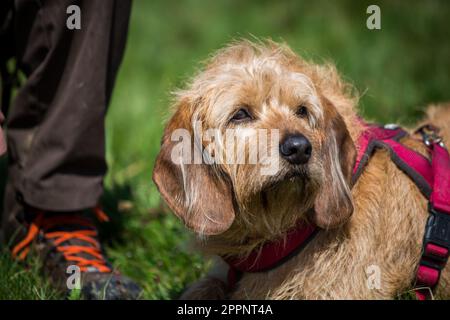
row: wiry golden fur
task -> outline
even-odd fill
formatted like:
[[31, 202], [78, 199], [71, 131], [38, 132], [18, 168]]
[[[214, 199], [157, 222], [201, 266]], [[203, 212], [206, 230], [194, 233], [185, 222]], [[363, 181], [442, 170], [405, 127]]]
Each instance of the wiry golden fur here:
[[[164, 198], [171, 208], [188, 226], [199, 234], [199, 247], [207, 253], [220, 256], [238, 255], [244, 256], [268, 241], [281, 238], [300, 218], [323, 229], [302, 252], [277, 268], [267, 272], [244, 274], [233, 292], [227, 292], [225, 283], [219, 280], [220, 275], [209, 276], [195, 284], [184, 294], [183, 298], [316, 299], [389, 299], [410, 290], [420, 255], [425, 222], [428, 216], [427, 202], [415, 185], [390, 159], [386, 151], [380, 150], [372, 157], [362, 175], [354, 186], [350, 185], [351, 172], [357, 148], [355, 144], [362, 129], [357, 118], [357, 97], [350, 86], [343, 81], [332, 64], [318, 65], [307, 62], [299, 57], [286, 46], [269, 41], [255, 44], [248, 41], [239, 41], [221, 50], [209, 60], [205, 67], [192, 81], [185, 90], [178, 92], [174, 114], [166, 128], [154, 172], [154, 180]], [[197, 130], [192, 123], [199, 120], [204, 128], [219, 128], [222, 133], [228, 128], [279, 129], [282, 135], [298, 131], [308, 138], [313, 148], [312, 157], [306, 165], [294, 166], [280, 158], [279, 171], [275, 175], [264, 176], [259, 173], [260, 165], [238, 164], [206, 165], [174, 164], [170, 157], [174, 144], [169, 137], [176, 128], [184, 128], [193, 133]], [[425, 121], [440, 127], [445, 140], [450, 143], [450, 107], [429, 107]], [[381, 289], [369, 289], [367, 268], [372, 265], [379, 266], [381, 273]], [[230, 122], [230, 118], [241, 106], [246, 106], [254, 117], [251, 121], [238, 124]], [[450, 274], [448, 266], [443, 272], [437, 293], [447, 297], [450, 293]], [[427, 156], [427, 152], [417, 136], [412, 135], [401, 142]], [[308, 116], [301, 118], [296, 114], [298, 106], [307, 106]], [[203, 141], [193, 141], [195, 146], [202, 149]]]

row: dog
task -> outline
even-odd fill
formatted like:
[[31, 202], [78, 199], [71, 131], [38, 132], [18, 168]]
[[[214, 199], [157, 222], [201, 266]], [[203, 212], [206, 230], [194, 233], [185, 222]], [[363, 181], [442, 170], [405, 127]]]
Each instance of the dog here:
[[[268, 242], [283, 238], [299, 221], [318, 226], [321, 230], [300, 252], [279, 266], [266, 272], [244, 273], [232, 290], [227, 285], [226, 277], [227, 267], [221, 261], [212, 273], [191, 286], [183, 295], [184, 299], [391, 299], [409, 291], [420, 259], [425, 225], [428, 216], [427, 201], [415, 185], [390, 159], [387, 150], [376, 150], [358, 181], [351, 186], [352, 169], [358, 149], [356, 142], [363, 131], [361, 119], [357, 112], [358, 95], [351, 85], [343, 80], [332, 63], [315, 64], [301, 58], [286, 45], [267, 40], [256, 43], [241, 39], [218, 51], [184, 89], [175, 93], [174, 112], [165, 129], [160, 152], [155, 163], [153, 179], [160, 193], [171, 209], [189, 228], [198, 234], [198, 246], [205, 254], [222, 257], [247, 256]], [[193, 163], [179, 161], [181, 151], [172, 135], [179, 128], [190, 134], [191, 150], [186, 146], [189, 161], [196, 150], [210, 158], [220, 151], [226, 155], [234, 152], [224, 141], [227, 129], [235, 130], [237, 141], [249, 147], [259, 141], [256, 131], [278, 129], [279, 140], [268, 139], [268, 148], [276, 147], [278, 166], [273, 174], [262, 174], [263, 163], [235, 163], [231, 162]], [[424, 122], [430, 122], [440, 128], [445, 142], [450, 143], [450, 105], [429, 106]], [[447, 298], [450, 294], [450, 269], [447, 265], [442, 273], [436, 295]], [[412, 134], [401, 140], [404, 145], [428, 157], [425, 145]], [[212, 137], [196, 137], [200, 125], [203, 130], [214, 129], [218, 132], [214, 137], [219, 147], [209, 150], [205, 147]], [[374, 265], [379, 273], [379, 286], [368, 286], [368, 271]], [[291, 155], [289, 149], [293, 145], [301, 149], [300, 154]]]

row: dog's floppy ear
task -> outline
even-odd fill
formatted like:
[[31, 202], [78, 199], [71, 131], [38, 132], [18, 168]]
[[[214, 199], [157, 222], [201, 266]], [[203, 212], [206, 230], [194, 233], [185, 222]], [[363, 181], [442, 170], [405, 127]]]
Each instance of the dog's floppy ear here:
[[[153, 180], [162, 196], [172, 211], [190, 228], [199, 234], [208, 235], [220, 234], [228, 229], [234, 220], [235, 214], [233, 204], [231, 187], [224, 176], [220, 175], [211, 165], [206, 164], [202, 160], [199, 164], [194, 164], [194, 149], [198, 148], [197, 153], [201, 157], [203, 149], [201, 142], [194, 141], [194, 137], [191, 118], [192, 110], [187, 103], [180, 103], [175, 114], [170, 120], [165, 130], [160, 152], [157, 158], [153, 174]], [[172, 141], [173, 138], [181, 141]]]
[[336, 109], [329, 100], [325, 99], [324, 104], [326, 111], [327, 121], [325, 134], [326, 136], [322, 152], [322, 158], [324, 169], [324, 180], [315, 201], [313, 219], [317, 226], [326, 229], [333, 228], [341, 225], [349, 219], [353, 212], [353, 208], [352, 197], [350, 189], [352, 170], [356, 156], [356, 149], [343, 119]]

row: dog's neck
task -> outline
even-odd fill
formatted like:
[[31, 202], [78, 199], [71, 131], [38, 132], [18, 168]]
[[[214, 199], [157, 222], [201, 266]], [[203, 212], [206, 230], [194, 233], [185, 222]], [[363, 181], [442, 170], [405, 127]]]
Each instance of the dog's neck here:
[[[273, 213], [273, 219], [259, 222], [252, 225], [250, 233], [249, 230], [250, 228], [248, 223], [239, 217], [227, 231], [219, 235], [207, 237], [198, 242], [201, 250], [205, 253], [210, 255], [229, 256], [246, 256], [252, 252], [259, 249], [265, 244], [269, 242], [283, 240], [289, 230], [293, 228], [300, 220], [307, 220], [307, 212], [301, 214], [297, 213], [285, 213], [283, 218], [280, 219], [280, 212]], [[271, 212], [265, 212], [269, 217]]]

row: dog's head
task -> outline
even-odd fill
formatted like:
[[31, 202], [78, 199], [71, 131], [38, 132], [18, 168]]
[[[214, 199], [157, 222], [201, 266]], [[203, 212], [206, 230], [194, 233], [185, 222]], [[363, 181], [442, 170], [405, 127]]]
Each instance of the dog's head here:
[[313, 65], [302, 60], [288, 48], [271, 42], [257, 45], [244, 41], [225, 48], [212, 58], [202, 72], [195, 77], [187, 89], [178, 93], [175, 105], [176, 110], [165, 130], [160, 153], [156, 161], [153, 178], [160, 192], [172, 210], [192, 229], [201, 234], [210, 235], [219, 234], [227, 230], [234, 222], [247, 230], [249, 235], [257, 236], [263, 233], [278, 233], [293, 225], [300, 218], [308, 218], [322, 228], [334, 228], [346, 221], [354, 210], [349, 185], [356, 152], [354, 144], [346, 124], [353, 115], [354, 102], [333, 67]]

